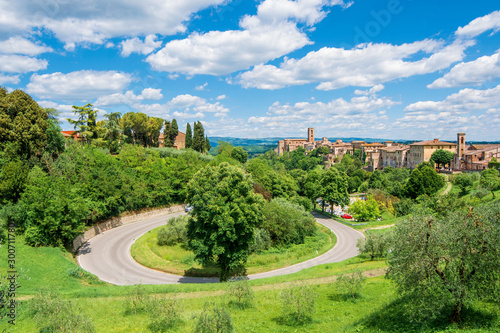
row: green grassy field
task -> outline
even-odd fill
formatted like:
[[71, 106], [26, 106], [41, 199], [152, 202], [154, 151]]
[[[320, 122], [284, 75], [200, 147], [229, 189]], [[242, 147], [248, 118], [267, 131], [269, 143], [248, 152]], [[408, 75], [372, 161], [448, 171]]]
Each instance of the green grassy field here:
[[[487, 303], [475, 303], [464, 312], [466, 320], [458, 326], [448, 324], [445, 317], [427, 328], [411, 323], [401, 312], [404, 308], [392, 283], [383, 277], [386, 264], [384, 260], [369, 261], [364, 258], [356, 257], [340, 263], [321, 265], [292, 274], [278, 277], [248, 281], [255, 294], [255, 299], [251, 307], [242, 309], [228, 303], [225, 297], [226, 284], [206, 284], [148, 285], [140, 287], [148, 297], [168, 296], [177, 300], [181, 321], [170, 331], [175, 332], [192, 332], [198, 316], [207, 301], [223, 304], [232, 317], [236, 332], [456, 332], [500, 332], [499, 305]], [[96, 332], [149, 332], [151, 317], [147, 311], [129, 315], [125, 311], [125, 305], [137, 286], [116, 286], [97, 281], [89, 274], [82, 273], [69, 253], [53, 248], [32, 248], [25, 245], [21, 236], [16, 242], [16, 256], [18, 270], [24, 271], [19, 277], [20, 287], [17, 292], [18, 305], [15, 326], [10, 325], [3, 319], [0, 325], [0, 331], [13, 332], [39, 332], [41, 328], [34, 320], [30, 308], [33, 302], [32, 297], [41, 289], [53, 291], [64, 299], [72, 301], [72, 310], [91, 320]], [[279, 293], [296, 285], [297, 281], [310, 285], [315, 295], [316, 310], [308, 321], [300, 326], [289, 326], [282, 320]], [[338, 290], [335, 283], [335, 276], [361, 269], [369, 277], [357, 300], [351, 300]], [[0, 269], [3, 277], [6, 270], [6, 249], [4, 245], [0, 250]]]
[[[138, 262], [145, 266], [170, 273], [182, 275], [195, 276], [218, 276], [218, 269], [215, 267], [203, 267], [194, 261], [194, 254], [183, 245], [179, 244], [172, 246], [159, 246], [157, 243], [157, 236], [158, 230], [163, 227], [158, 227], [148, 232], [137, 240], [133, 245], [131, 251], [132, 257]], [[249, 256], [247, 264], [247, 274], [251, 274], [264, 272], [288, 266], [311, 259], [328, 251], [335, 245], [336, 241], [335, 235], [327, 228], [318, 224], [318, 231], [314, 237], [306, 237], [305, 244], [294, 245], [284, 249], [270, 249], [259, 254], [253, 254]]]

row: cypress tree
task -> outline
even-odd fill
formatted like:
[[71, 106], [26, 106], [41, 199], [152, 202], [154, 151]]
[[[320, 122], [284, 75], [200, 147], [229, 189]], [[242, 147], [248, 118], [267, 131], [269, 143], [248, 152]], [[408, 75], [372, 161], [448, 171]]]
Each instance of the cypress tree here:
[[204, 150], [205, 145], [204, 134], [204, 130], [202, 125], [199, 121], [194, 123], [194, 129], [192, 147], [195, 150], [199, 152], [203, 152]]
[[172, 119], [169, 130], [168, 134], [170, 146], [168, 147], [173, 147], [175, 142], [175, 138], [177, 137], [179, 130], [178, 132], [178, 127], [176, 119]]
[[187, 149], [192, 147], [192, 132], [191, 127], [189, 123], [187, 123], [186, 130], [185, 147]]
[[210, 142], [209, 141], [208, 136], [205, 136], [205, 149], [207, 153], [208, 153], [211, 148]]

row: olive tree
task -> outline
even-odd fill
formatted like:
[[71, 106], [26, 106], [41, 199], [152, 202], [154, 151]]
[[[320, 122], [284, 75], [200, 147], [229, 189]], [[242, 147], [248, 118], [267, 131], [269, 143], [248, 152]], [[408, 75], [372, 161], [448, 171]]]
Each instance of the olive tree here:
[[438, 220], [423, 212], [417, 213], [396, 225], [393, 235], [389, 263], [388, 276], [394, 281], [403, 296], [410, 296], [412, 302], [407, 309], [412, 316], [429, 319], [448, 309], [450, 322], [459, 322], [464, 306], [475, 300], [486, 300], [490, 297], [498, 296], [500, 275], [500, 223], [500, 206], [493, 204], [472, 209], [468, 212], [457, 211]]
[[254, 229], [262, 223], [262, 208], [264, 201], [261, 195], [254, 193], [251, 177], [243, 172], [241, 168], [224, 163], [214, 166], [208, 166], [195, 174], [188, 185], [187, 201], [194, 207], [188, 221], [187, 233], [189, 246], [195, 254], [195, 259], [204, 265], [214, 262], [220, 269], [219, 277], [222, 282], [227, 280], [231, 270], [244, 266], [247, 260], [249, 246], [252, 241]]

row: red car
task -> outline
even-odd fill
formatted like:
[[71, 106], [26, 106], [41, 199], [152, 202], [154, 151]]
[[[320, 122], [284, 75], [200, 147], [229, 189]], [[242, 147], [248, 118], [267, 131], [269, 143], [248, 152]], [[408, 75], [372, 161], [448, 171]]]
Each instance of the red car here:
[[341, 214], [341, 217], [345, 219], [352, 219], [352, 216], [348, 214], [344, 213], [345, 214]]

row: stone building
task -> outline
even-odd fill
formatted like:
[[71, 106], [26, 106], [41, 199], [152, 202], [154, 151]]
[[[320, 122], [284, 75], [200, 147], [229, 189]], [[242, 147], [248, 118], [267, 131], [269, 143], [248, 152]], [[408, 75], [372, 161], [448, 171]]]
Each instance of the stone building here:
[[[182, 132], [179, 131], [177, 137], [176, 135], [175, 140], [173, 146], [173, 147], [179, 150], [180, 149], [184, 149], [185, 147], [185, 142], [186, 134]], [[160, 133], [158, 143], [159, 141], [159, 147], [164, 147], [164, 137], [163, 133]]]
[[436, 150], [441, 149], [449, 151], [456, 155], [457, 149], [457, 144], [448, 142], [441, 141], [438, 139], [433, 139], [435, 140], [423, 141], [410, 144], [410, 148], [407, 154], [407, 163], [406, 167], [414, 169], [419, 163], [426, 162], [430, 161], [431, 156]]
[[465, 133], [457, 133], [457, 151], [454, 157], [452, 167], [454, 171], [480, 171], [488, 168], [488, 164], [494, 156], [498, 161], [500, 158], [500, 144], [475, 144], [467, 146], [465, 139]]

